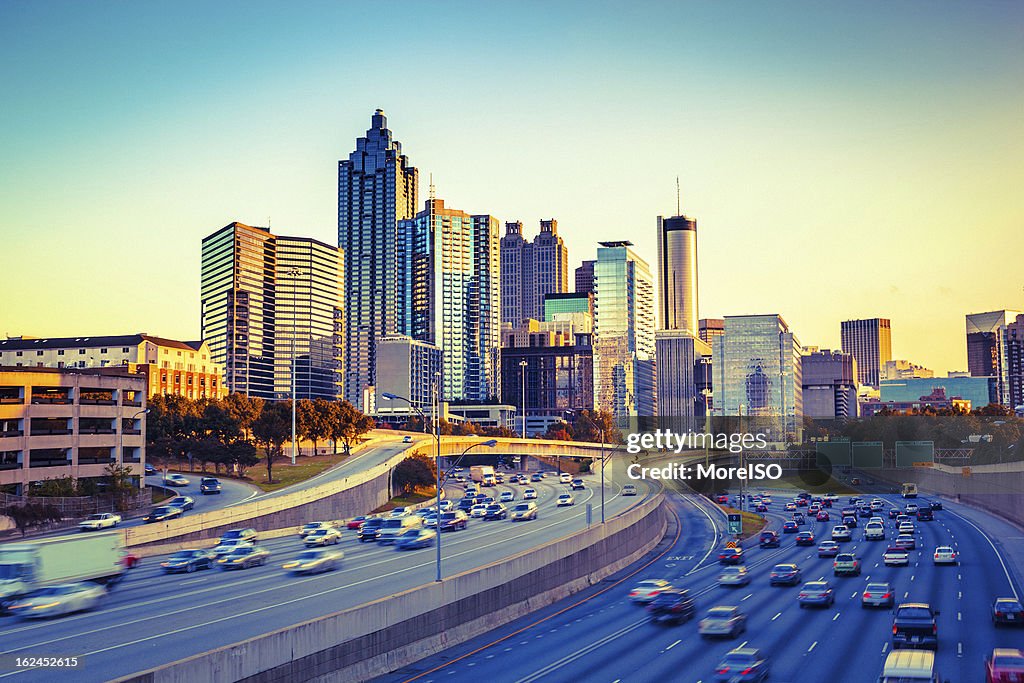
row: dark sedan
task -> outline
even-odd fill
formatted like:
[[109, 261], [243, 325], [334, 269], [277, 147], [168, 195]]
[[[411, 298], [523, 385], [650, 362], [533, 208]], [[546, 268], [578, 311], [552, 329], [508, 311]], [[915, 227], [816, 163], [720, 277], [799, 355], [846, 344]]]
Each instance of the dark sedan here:
[[177, 496], [166, 502], [166, 506], [172, 506], [181, 508], [184, 512], [193, 509], [195, 503], [194, 499], [188, 496]]
[[207, 550], [182, 550], [173, 554], [160, 564], [161, 567], [165, 573], [171, 573], [184, 572], [191, 573], [199, 569], [209, 569], [214, 565], [215, 559], [215, 555], [211, 552]]
[[761, 650], [755, 648], [741, 647], [728, 652], [716, 668], [716, 681], [732, 683], [760, 683], [768, 680], [769, 670], [768, 660]]
[[784, 534], [797, 533], [799, 530], [798, 524], [794, 521], [786, 521], [783, 525], [782, 530]]
[[743, 552], [741, 548], [723, 548], [719, 554], [718, 559], [721, 564], [738, 564], [743, 562]]
[[183, 515], [183, 511], [180, 507], [170, 506], [161, 506], [154, 509], [148, 514], [143, 519], [145, 523], [163, 522]]
[[801, 571], [797, 565], [793, 564], [776, 564], [770, 574], [770, 585], [795, 585], [799, 583], [801, 579]]
[[247, 569], [253, 566], [260, 566], [265, 565], [271, 554], [261, 547], [249, 545], [237, 548], [229, 553], [220, 557], [217, 561], [217, 565], [222, 569]]
[[993, 624], [997, 627], [1005, 625], [1012, 626], [1024, 626], [1024, 608], [1019, 600], [1012, 598], [997, 598], [992, 605], [992, 618]]
[[507, 518], [507, 508], [503, 505], [499, 503], [488, 504], [485, 510], [484, 517], [485, 520], [499, 520]]
[[814, 545], [815, 541], [815, 537], [810, 531], [799, 532], [795, 540], [795, 544], [799, 546], [809, 546]]

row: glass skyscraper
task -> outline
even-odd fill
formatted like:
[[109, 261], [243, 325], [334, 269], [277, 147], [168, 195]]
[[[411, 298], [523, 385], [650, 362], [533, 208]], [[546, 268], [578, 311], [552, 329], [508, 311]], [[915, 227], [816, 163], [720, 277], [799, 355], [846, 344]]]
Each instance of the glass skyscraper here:
[[698, 290], [696, 221], [681, 215], [665, 218], [658, 216], [658, 269], [660, 292], [659, 308], [660, 323], [659, 330], [685, 330], [694, 335], [698, 335]]
[[841, 341], [842, 351], [852, 355], [856, 362], [857, 366], [859, 384], [872, 386], [877, 389], [880, 385], [881, 371], [887, 361], [892, 360], [891, 341], [891, 330], [890, 319], [877, 319], [850, 320], [841, 322]]
[[442, 352], [441, 396], [444, 401], [489, 401], [500, 395], [499, 366], [500, 327], [499, 272], [499, 221], [490, 215], [471, 215], [456, 209], [445, 208], [443, 200], [430, 199], [415, 218], [400, 221], [398, 273], [402, 287], [398, 299], [398, 321], [401, 333], [438, 346]]
[[633, 251], [629, 241], [600, 242], [594, 269], [594, 376], [595, 408], [611, 411], [621, 425], [632, 417], [653, 417], [656, 413], [654, 356], [655, 352], [654, 333], [655, 320], [653, 284], [648, 264]]
[[418, 173], [403, 153], [401, 144], [393, 138], [383, 110], [377, 109], [365, 136], [356, 140], [356, 149], [338, 166], [338, 243], [345, 253], [345, 368], [344, 397], [355, 405], [361, 405], [363, 389], [376, 383], [375, 340], [398, 332], [398, 293], [401, 286], [398, 274], [398, 221], [412, 217], [418, 204]]
[[[969, 374], [973, 377], [995, 377], [996, 400], [1003, 405], [1014, 407], [1015, 403], [1011, 395], [1011, 375], [1014, 371], [1007, 362], [1007, 352], [1006, 345], [1008, 328], [1021, 313], [1014, 310], [1000, 310], [966, 315], [966, 337], [968, 368]], [[1019, 379], [1020, 368], [1015, 368]]]

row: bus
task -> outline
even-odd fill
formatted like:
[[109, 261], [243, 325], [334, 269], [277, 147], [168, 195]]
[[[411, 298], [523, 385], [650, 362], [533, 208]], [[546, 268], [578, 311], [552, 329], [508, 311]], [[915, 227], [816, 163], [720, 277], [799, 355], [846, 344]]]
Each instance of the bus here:
[[918, 494], [918, 489], [916, 483], [903, 483], [902, 486], [902, 494], [901, 494], [903, 498], [916, 498]]

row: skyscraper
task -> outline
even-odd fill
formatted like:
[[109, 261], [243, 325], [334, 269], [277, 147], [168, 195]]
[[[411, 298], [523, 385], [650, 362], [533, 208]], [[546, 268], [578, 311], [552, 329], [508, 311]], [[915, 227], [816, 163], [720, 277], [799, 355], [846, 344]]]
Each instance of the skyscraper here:
[[798, 439], [803, 410], [800, 343], [780, 315], [729, 316], [725, 317], [724, 334], [713, 339], [714, 414], [718, 416], [747, 416], [771, 419], [772, 438], [779, 440]]
[[418, 173], [403, 153], [401, 144], [393, 138], [383, 110], [377, 109], [365, 136], [356, 140], [356, 149], [338, 166], [338, 243], [345, 253], [345, 398], [357, 406], [361, 403], [364, 389], [376, 383], [375, 343], [378, 338], [398, 333], [398, 221], [414, 216], [418, 202]]
[[456, 209], [446, 208], [441, 199], [429, 199], [424, 210], [413, 218], [399, 221], [398, 272], [402, 288], [398, 295], [397, 318], [401, 333], [439, 347], [442, 352], [441, 398], [446, 401], [488, 401], [500, 395], [499, 356], [501, 324], [498, 282], [500, 277], [499, 221], [490, 215], [471, 215]]
[[724, 319], [715, 319], [710, 318], [706, 319], [699, 319], [698, 324], [700, 339], [709, 345], [713, 343], [713, 339], [724, 334]]
[[502, 321], [517, 326], [527, 319], [543, 320], [543, 303], [545, 294], [568, 292], [568, 260], [567, 249], [562, 239], [557, 233], [557, 220], [551, 219], [540, 221], [540, 232], [532, 242], [527, 242], [522, 233], [522, 224], [518, 222], [506, 222], [506, 236], [501, 238], [501, 275]]
[[825, 349], [802, 356], [801, 361], [803, 403], [804, 415], [814, 418], [844, 418], [858, 416], [856, 362], [850, 354]]
[[1024, 416], [1024, 314], [1018, 314], [1014, 322], [1007, 325], [1004, 344], [1003, 366], [1006, 370], [1007, 380], [1006, 384], [1007, 398], [1005, 405], [1014, 409], [1018, 416]]
[[594, 272], [595, 260], [584, 260], [580, 266], [575, 271], [575, 292], [578, 294], [588, 293], [593, 294], [594, 290]]
[[858, 382], [863, 385], [869, 385], [877, 389], [879, 388], [881, 371], [886, 362], [892, 359], [891, 342], [891, 328], [889, 319], [872, 319], [850, 320], [841, 322], [841, 344], [843, 352], [851, 354], [856, 361], [858, 373]]
[[972, 377], [994, 377], [997, 401], [1004, 405], [1011, 405], [1010, 386], [1010, 369], [1006, 364], [1006, 343], [1007, 329], [1022, 312], [1013, 310], [999, 310], [984, 313], [970, 314], [966, 316], [966, 334], [968, 365], [968, 371]]
[[703, 420], [698, 424], [697, 418], [702, 418], [706, 413], [707, 396], [704, 390], [706, 386], [698, 387], [697, 377], [702, 375], [702, 362], [711, 358], [711, 347], [685, 330], [658, 330], [655, 335], [657, 367], [656, 372], [658, 424], [660, 428], [670, 428], [676, 431], [692, 431], [703, 425]]
[[685, 330], [695, 336], [698, 332], [698, 287], [696, 221], [681, 215], [667, 218], [658, 216], [658, 270], [660, 293], [659, 300], [660, 330]]
[[270, 400], [291, 398], [293, 354], [297, 398], [336, 398], [341, 394], [342, 370], [343, 255], [339, 248], [309, 238], [274, 236], [268, 228], [252, 227], [235, 221], [205, 238], [202, 243], [201, 302], [201, 326], [203, 338], [208, 342], [213, 361], [224, 365], [226, 389]]
[[656, 415], [654, 316], [654, 291], [648, 264], [631, 249], [632, 243], [628, 241], [600, 242], [594, 270], [595, 291], [594, 304], [594, 375], [595, 407], [612, 412], [621, 425], [631, 417], [652, 417]]

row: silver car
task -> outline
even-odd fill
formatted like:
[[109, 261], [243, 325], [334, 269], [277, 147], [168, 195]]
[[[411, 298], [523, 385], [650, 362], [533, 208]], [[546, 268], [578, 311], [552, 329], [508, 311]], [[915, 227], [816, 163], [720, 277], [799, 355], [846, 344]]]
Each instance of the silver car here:
[[715, 606], [708, 611], [704, 619], [699, 622], [698, 631], [702, 637], [721, 636], [734, 638], [746, 630], [746, 616], [735, 606]]
[[890, 608], [894, 606], [894, 594], [890, 583], [878, 582], [876, 583], [868, 583], [861, 595], [861, 604], [863, 608], [874, 607], [888, 607]]
[[13, 614], [25, 618], [37, 618], [68, 614], [97, 607], [108, 593], [103, 586], [90, 582], [80, 582], [52, 586], [35, 592], [11, 605], [8, 610]]
[[727, 566], [723, 568], [718, 577], [718, 583], [722, 586], [735, 586], [748, 585], [751, 579], [745, 566]]

